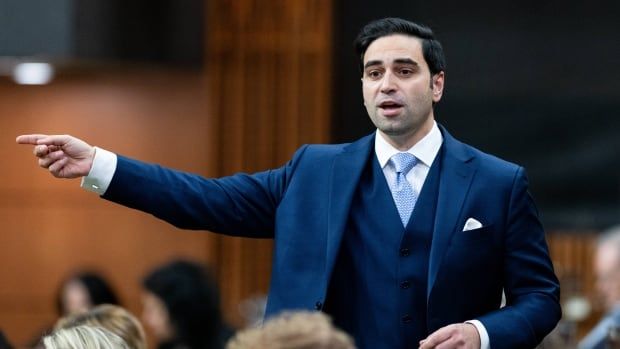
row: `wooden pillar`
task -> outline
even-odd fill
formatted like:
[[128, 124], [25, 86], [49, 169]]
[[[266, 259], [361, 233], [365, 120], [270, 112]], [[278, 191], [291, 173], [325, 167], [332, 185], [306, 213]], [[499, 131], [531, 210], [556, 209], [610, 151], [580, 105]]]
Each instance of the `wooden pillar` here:
[[[209, 112], [213, 123], [208, 136], [211, 152], [209, 161], [219, 176], [240, 172], [252, 172], [282, 166], [301, 144], [329, 141], [330, 109], [332, 4], [330, 0], [278, 0], [274, 1], [254, 0], [216, 0], [208, 2], [206, 71], [207, 75]], [[245, 325], [237, 310], [238, 302], [254, 294], [267, 294], [271, 267], [272, 241], [219, 237], [217, 243], [216, 269], [222, 292], [224, 308], [233, 324]]]

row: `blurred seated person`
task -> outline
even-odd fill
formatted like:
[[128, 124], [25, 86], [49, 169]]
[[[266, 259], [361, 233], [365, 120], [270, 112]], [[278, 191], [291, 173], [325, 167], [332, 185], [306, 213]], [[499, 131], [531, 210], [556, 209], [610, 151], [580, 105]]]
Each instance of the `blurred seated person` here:
[[610, 335], [614, 333], [620, 328], [620, 225], [603, 232], [599, 240], [596, 249], [594, 261], [594, 267], [597, 280], [596, 286], [607, 312], [596, 326], [582, 340], [579, 344], [579, 349], [591, 349], [608, 348]]
[[4, 335], [4, 334], [0, 329], [0, 349], [11, 349], [13, 348], [9, 341], [8, 340]]
[[100, 327], [85, 325], [57, 330], [43, 338], [43, 344], [45, 349], [128, 349], [127, 345], [120, 337], [105, 329]]
[[266, 321], [262, 327], [245, 329], [237, 333], [228, 343], [226, 349], [355, 349], [351, 336], [333, 326], [331, 320], [326, 314], [319, 312], [299, 311], [301, 312], [285, 312]]
[[115, 305], [104, 304], [99, 305], [84, 313], [69, 315], [59, 320], [56, 325], [55, 330], [70, 328], [82, 325], [87, 325], [105, 328], [106, 329], [122, 338], [130, 349], [147, 349], [146, 340], [143, 328], [139, 321], [129, 312], [123, 308]]
[[[68, 315], [84, 313], [95, 306], [102, 304], [108, 304], [119, 305], [118, 298], [112, 288], [103, 276], [93, 271], [83, 271], [71, 275], [62, 281], [57, 292], [56, 301], [56, 307], [59, 319]], [[39, 331], [31, 341], [29, 346], [40, 348], [41, 334], [46, 334], [51, 332], [53, 325], [47, 325], [47, 327]]]
[[200, 349], [223, 348], [224, 344], [230, 335], [230, 331], [223, 321], [220, 309], [219, 291], [215, 282], [206, 268], [197, 263], [186, 261], [174, 261], [157, 268], [145, 277], [143, 281], [143, 320], [146, 327], [153, 335], [157, 342], [155, 346], [159, 349]]
[[75, 274], [66, 279], [61, 285], [58, 294], [57, 305], [59, 316], [65, 316], [70, 314], [83, 313], [97, 305], [104, 304], [109, 304], [118, 305], [119, 301], [114, 291], [104, 277], [94, 272], [87, 271]]

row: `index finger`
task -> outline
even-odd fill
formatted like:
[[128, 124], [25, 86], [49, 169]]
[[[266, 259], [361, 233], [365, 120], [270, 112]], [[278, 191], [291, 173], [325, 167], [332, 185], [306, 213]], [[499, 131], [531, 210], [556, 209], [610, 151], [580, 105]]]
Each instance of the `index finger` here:
[[19, 144], [44, 145], [53, 145], [62, 146], [69, 141], [70, 137], [66, 135], [56, 135], [34, 134], [28, 135], [21, 135], [16, 138], [16, 142]]
[[30, 134], [26, 135], [21, 135], [16, 138], [16, 142], [19, 144], [28, 144], [37, 145], [38, 140], [41, 139], [48, 137], [48, 135], [42, 134]]

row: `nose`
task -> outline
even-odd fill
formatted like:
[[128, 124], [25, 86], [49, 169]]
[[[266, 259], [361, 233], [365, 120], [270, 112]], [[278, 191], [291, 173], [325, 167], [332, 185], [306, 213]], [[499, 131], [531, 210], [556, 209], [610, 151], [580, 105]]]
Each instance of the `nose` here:
[[388, 94], [396, 90], [395, 77], [390, 71], [386, 71], [381, 82], [381, 92], [385, 94]]

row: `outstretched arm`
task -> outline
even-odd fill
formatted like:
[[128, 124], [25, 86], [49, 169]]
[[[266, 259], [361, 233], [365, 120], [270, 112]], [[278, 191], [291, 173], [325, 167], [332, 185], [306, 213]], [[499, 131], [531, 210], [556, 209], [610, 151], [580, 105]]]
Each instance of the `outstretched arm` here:
[[34, 145], [33, 153], [38, 159], [39, 166], [48, 169], [52, 175], [58, 178], [74, 178], [86, 176], [91, 169], [95, 152], [95, 148], [87, 143], [77, 138], [67, 135], [55, 135], [32, 134], [18, 136], [15, 141], [19, 144], [29, 144]]

